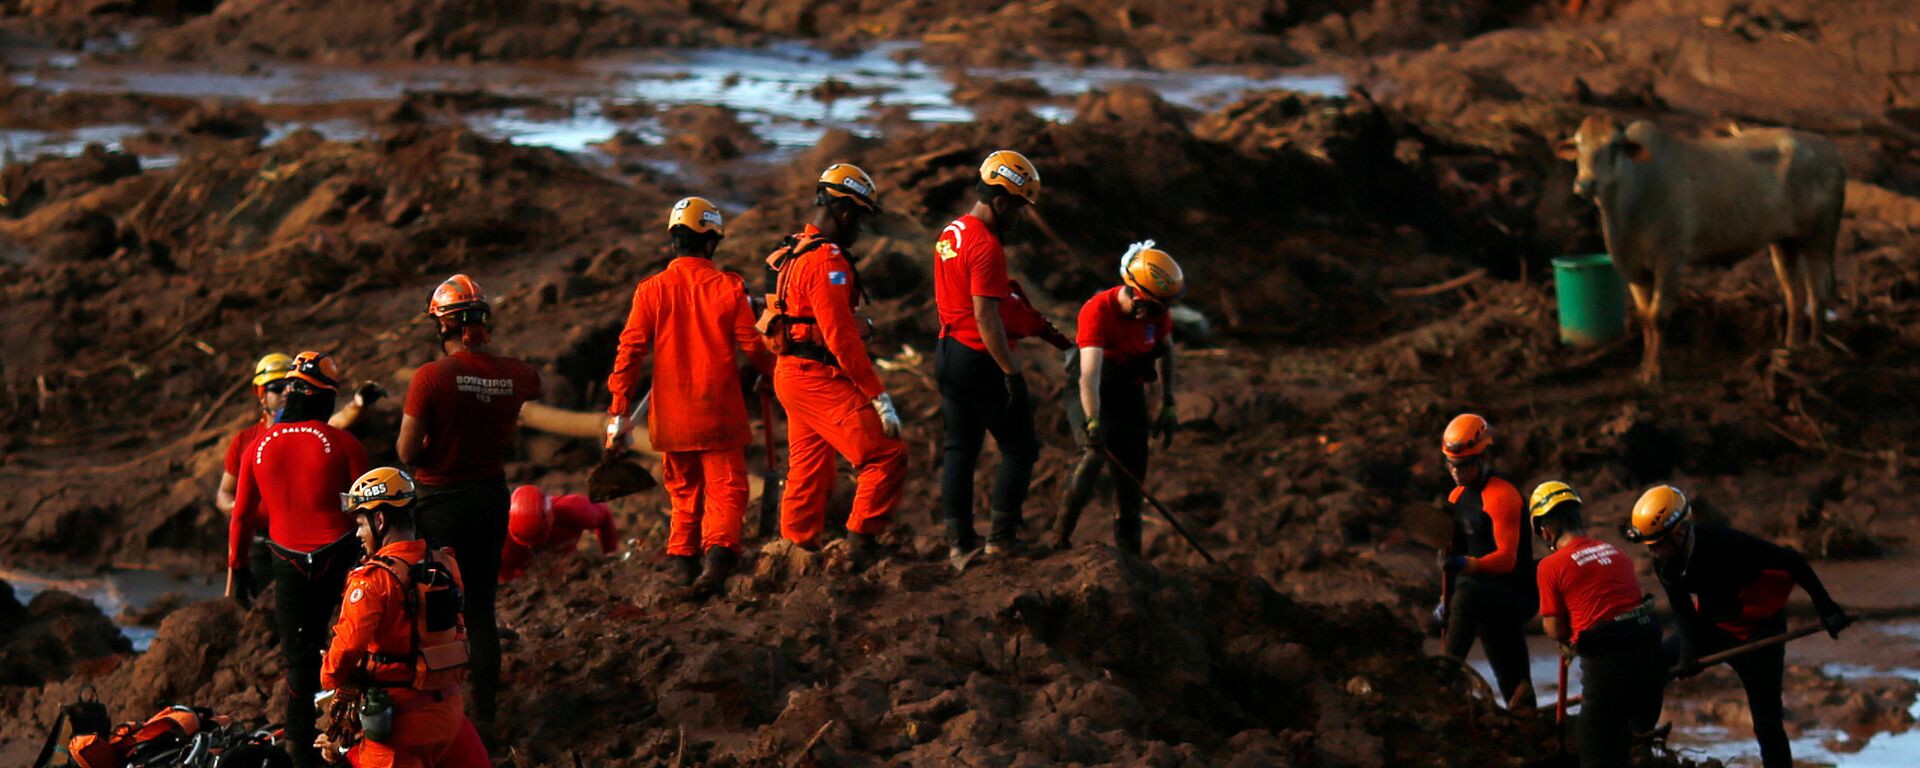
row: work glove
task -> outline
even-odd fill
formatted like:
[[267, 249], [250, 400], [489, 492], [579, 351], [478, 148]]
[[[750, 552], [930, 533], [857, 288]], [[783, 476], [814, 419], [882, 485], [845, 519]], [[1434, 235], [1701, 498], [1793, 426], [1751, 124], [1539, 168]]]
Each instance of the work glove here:
[[1159, 435], [1162, 439], [1162, 449], [1170, 447], [1175, 433], [1178, 428], [1178, 418], [1177, 411], [1172, 400], [1164, 402], [1154, 423], [1150, 429], [1150, 435]]
[[1086, 445], [1090, 448], [1096, 448], [1104, 445], [1105, 431], [1098, 418], [1094, 417], [1087, 420], [1083, 436]]
[[1451, 555], [1443, 558], [1441, 563], [1443, 572], [1450, 575], [1463, 572], [1469, 566], [1469, 558], [1462, 555]]
[[1674, 671], [1676, 679], [1686, 679], [1699, 675], [1705, 669], [1692, 654], [1684, 654]]
[[370, 407], [388, 394], [384, 387], [374, 381], [363, 381], [354, 392], [353, 402], [363, 408]]
[[901, 431], [901, 420], [889, 395], [884, 392], [871, 400], [872, 406], [878, 414], [882, 425], [882, 431], [888, 438], [898, 438]]
[[1019, 372], [1006, 374], [1003, 381], [1004, 393], [1003, 406], [1006, 412], [1014, 412], [1021, 407], [1026, 399], [1026, 384], [1023, 377]]
[[226, 595], [233, 600], [238, 607], [244, 611], [251, 609], [254, 599], [258, 594], [253, 576], [249, 568], [229, 568]]
[[626, 449], [627, 438], [632, 429], [632, 421], [624, 415], [614, 415], [606, 424], [606, 435], [603, 446], [608, 454], [616, 456]]
[[1445, 627], [1447, 622], [1447, 604], [1444, 601], [1436, 603], [1431, 615], [1431, 620], [1434, 631], [1439, 631]]
[[1831, 605], [1820, 614], [1820, 622], [1832, 639], [1837, 639], [1841, 631], [1848, 627], [1853, 622], [1853, 618], [1837, 605]]

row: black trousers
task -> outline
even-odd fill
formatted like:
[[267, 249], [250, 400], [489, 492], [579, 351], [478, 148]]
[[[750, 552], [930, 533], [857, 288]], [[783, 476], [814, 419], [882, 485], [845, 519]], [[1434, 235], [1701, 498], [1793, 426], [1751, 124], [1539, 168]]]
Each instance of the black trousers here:
[[1667, 666], [1662, 663], [1660, 629], [1651, 615], [1640, 620], [1608, 624], [1582, 633], [1579, 654], [1582, 670], [1583, 704], [1575, 729], [1580, 768], [1627, 768], [1634, 735], [1651, 731], [1657, 724], [1663, 700]]
[[494, 719], [501, 661], [500, 640], [494, 611], [501, 551], [506, 539], [510, 492], [503, 481], [486, 481], [466, 485], [418, 488], [415, 505], [418, 530], [432, 548], [452, 547], [464, 584], [463, 612], [471, 650], [470, 679], [475, 720], [490, 722]]
[[989, 541], [1000, 543], [1013, 542], [1018, 536], [1033, 469], [1039, 453], [1039, 444], [1033, 421], [1033, 407], [1023, 378], [1017, 378], [1012, 403], [1007, 402], [1004, 373], [988, 353], [975, 350], [951, 338], [940, 338], [936, 344], [935, 374], [941, 396], [943, 421], [946, 433], [941, 481], [941, 503], [951, 545], [971, 549], [978, 542], [973, 523], [974, 475], [987, 432], [992, 434], [1002, 453], [992, 489]]
[[304, 555], [273, 548], [269, 556], [274, 592], [274, 618], [286, 669], [288, 694], [284, 710], [285, 731], [296, 766], [321, 766], [320, 754], [311, 747], [316, 735], [315, 695], [319, 690], [320, 667], [328, 642], [331, 622], [342, 601], [346, 578], [361, 558], [358, 539], [351, 536]]
[[1530, 683], [1530, 660], [1524, 634], [1525, 625], [1537, 609], [1537, 602], [1532, 592], [1500, 581], [1459, 575], [1450, 598], [1445, 650], [1449, 656], [1465, 659], [1475, 640], [1479, 640], [1492, 668], [1503, 700], [1510, 701], [1523, 683]]
[[[1747, 653], [1727, 662], [1741, 681], [1748, 700], [1749, 709], [1764, 768], [1793, 768], [1790, 743], [1784, 727], [1783, 689], [1785, 644]], [[1748, 640], [1742, 640], [1714, 627], [1705, 627], [1695, 639], [1698, 644], [1694, 651], [1701, 657], [1750, 641], [1786, 631], [1786, 619], [1781, 615], [1762, 623]], [[1668, 639], [1665, 657], [1670, 667], [1678, 663], [1681, 638], [1677, 635]]]
[[[1110, 369], [1104, 372], [1100, 388], [1101, 410], [1099, 416], [1105, 435], [1105, 446], [1135, 478], [1146, 481], [1149, 453], [1149, 420], [1144, 385], [1130, 376], [1120, 376]], [[1139, 490], [1120, 478], [1115, 478], [1115, 495], [1117, 510], [1114, 527], [1117, 547], [1137, 555], [1141, 548], [1141, 518], [1143, 498]], [[1068, 420], [1077, 437], [1084, 439], [1086, 420], [1077, 382], [1066, 389]], [[1081, 484], [1090, 485], [1106, 467], [1108, 459], [1097, 447], [1082, 456], [1083, 465], [1074, 475]], [[1072, 489], [1070, 503], [1086, 499], [1092, 488]], [[1080, 510], [1072, 508], [1066, 513], [1076, 517]]]

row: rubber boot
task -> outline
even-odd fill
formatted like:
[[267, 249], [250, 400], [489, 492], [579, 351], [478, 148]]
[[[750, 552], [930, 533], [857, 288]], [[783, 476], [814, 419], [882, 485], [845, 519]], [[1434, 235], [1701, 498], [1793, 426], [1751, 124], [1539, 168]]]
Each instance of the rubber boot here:
[[875, 535], [856, 533], [849, 532], [848, 537], [850, 544], [850, 554], [855, 570], [864, 571], [880, 560], [884, 555], [880, 543]]
[[1122, 513], [1116, 516], [1114, 528], [1116, 546], [1122, 551], [1135, 556], [1140, 556], [1142, 548], [1142, 525], [1139, 513], [1129, 514]]
[[670, 557], [677, 582], [682, 585], [692, 585], [701, 572], [702, 568], [701, 557], [690, 555], [676, 555]]
[[718, 594], [724, 590], [726, 579], [735, 571], [738, 558], [732, 549], [714, 545], [706, 550], [703, 567], [691, 585], [696, 594], [704, 596]]
[[1070, 548], [1072, 536], [1084, 508], [1090, 502], [1099, 478], [1102, 456], [1091, 451], [1085, 451], [1069, 475], [1063, 490], [1062, 513], [1056, 525], [1054, 545], [1056, 549]]

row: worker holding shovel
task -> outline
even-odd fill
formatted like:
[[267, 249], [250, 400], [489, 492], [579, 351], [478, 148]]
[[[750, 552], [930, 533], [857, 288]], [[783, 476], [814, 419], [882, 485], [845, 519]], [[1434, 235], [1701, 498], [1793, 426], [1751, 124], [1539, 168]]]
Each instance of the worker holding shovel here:
[[[1150, 240], [1133, 244], [1122, 258], [1120, 273], [1122, 285], [1102, 291], [1084, 304], [1078, 318], [1078, 357], [1068, 367], [1078, 371], [1077, 397], [1069, 398], [1068, 419], [1080, 436], [1084, 451], [1069, 478], [1054, 545], [1059, 548], [1070, 546], [1074, 528], [1106, 461], [1114, 459], [1129, 478], [1145, 479], [1150, 437], [1157, 432], [1169, 446], [1177, 423], [1173, 394], [1174, 357], [1170, 306], [1185, 293], [1184, 275], [1176, 260]], [[1141, 550], [1142, 488], [1127, 486], [1116, 495], [1115, 541], [1119, 548], [1136, 556]], [[1162, 404], [1157, 417], [1150, 419], [1145, 389], [1158, 378]]]
[[773, 361], [760, 339], [743, 278], [715, 267], [711, 257], [726, 234], [720, 209], [701, 197], [688, 197], [675, 204], [667, 221], [674, 257], [665, 270], [638, 283], [607, 384], [612, 397], [606, 447], [610, 452], [623, 449], [634, 422], [629, 414], [639, 392], [643, 358], [653, 354], [648, 428], [653, 448], [663, 454], [662, 471], [672, 509], [667, 553], [699, 595], [717, 593], [737, 564], [749, 488], [745, 452], [751, 437], [734, 351], [743, 350], [763, 377], [771, 375]]
[[[1623, 532], [1628, 540], [1646, 545], [1655, 560], [1655, 569], [1678, 621], [1678, 634], [1669, 641], [1668, 657], [1683, 678], [1699, 672], [1701, 656], [1787, 632], [1783, 609], [1795, 584], [1808, 592], [1823, 628], [1835, 639], [1853, 620], [1832, 598], [1801, 554], [1749, 534], [1717, 525], [1696, 524], [1686, 495], [1673, 485], [1659, 485], [1647, 490], [1639, 499]], [[1752, 650], [1728, 662], [1743, 683], [1764, 768], [1790, 768], [1793, 763], [1783, 720], [1784, 642]]]
[[[1667, 671], [1659, 664], [1660, 630], [1652, 609], [1652, 597], [1641, 592], [1632, 561], [1611, 544], [1588, 537], [1580, 495], [1565, 482], [1551, 481], [1537, 486], [1528, 505], [1533, 532], [1552, 552], [1538, 564], [1537, 576], [1543, 632], [1581, 659], [1584, 703], [1576, 730], [1580, 768], [1626, 768], [1634, 734], [1651, 731], [1658, 721]], [[1566, 655], [1563, 651], [1560, 719], [1564, 722]]]

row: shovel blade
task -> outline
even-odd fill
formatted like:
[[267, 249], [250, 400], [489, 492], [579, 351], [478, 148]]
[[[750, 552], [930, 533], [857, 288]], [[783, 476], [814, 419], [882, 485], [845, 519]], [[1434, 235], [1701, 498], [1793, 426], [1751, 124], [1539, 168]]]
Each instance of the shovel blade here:
[[587, 481], [589, 499], [597, 503], [604, 502], [653, 489], [659, 484], [645, 467], [629, 458], [603, 457], [602, 461], [590, 470]]

